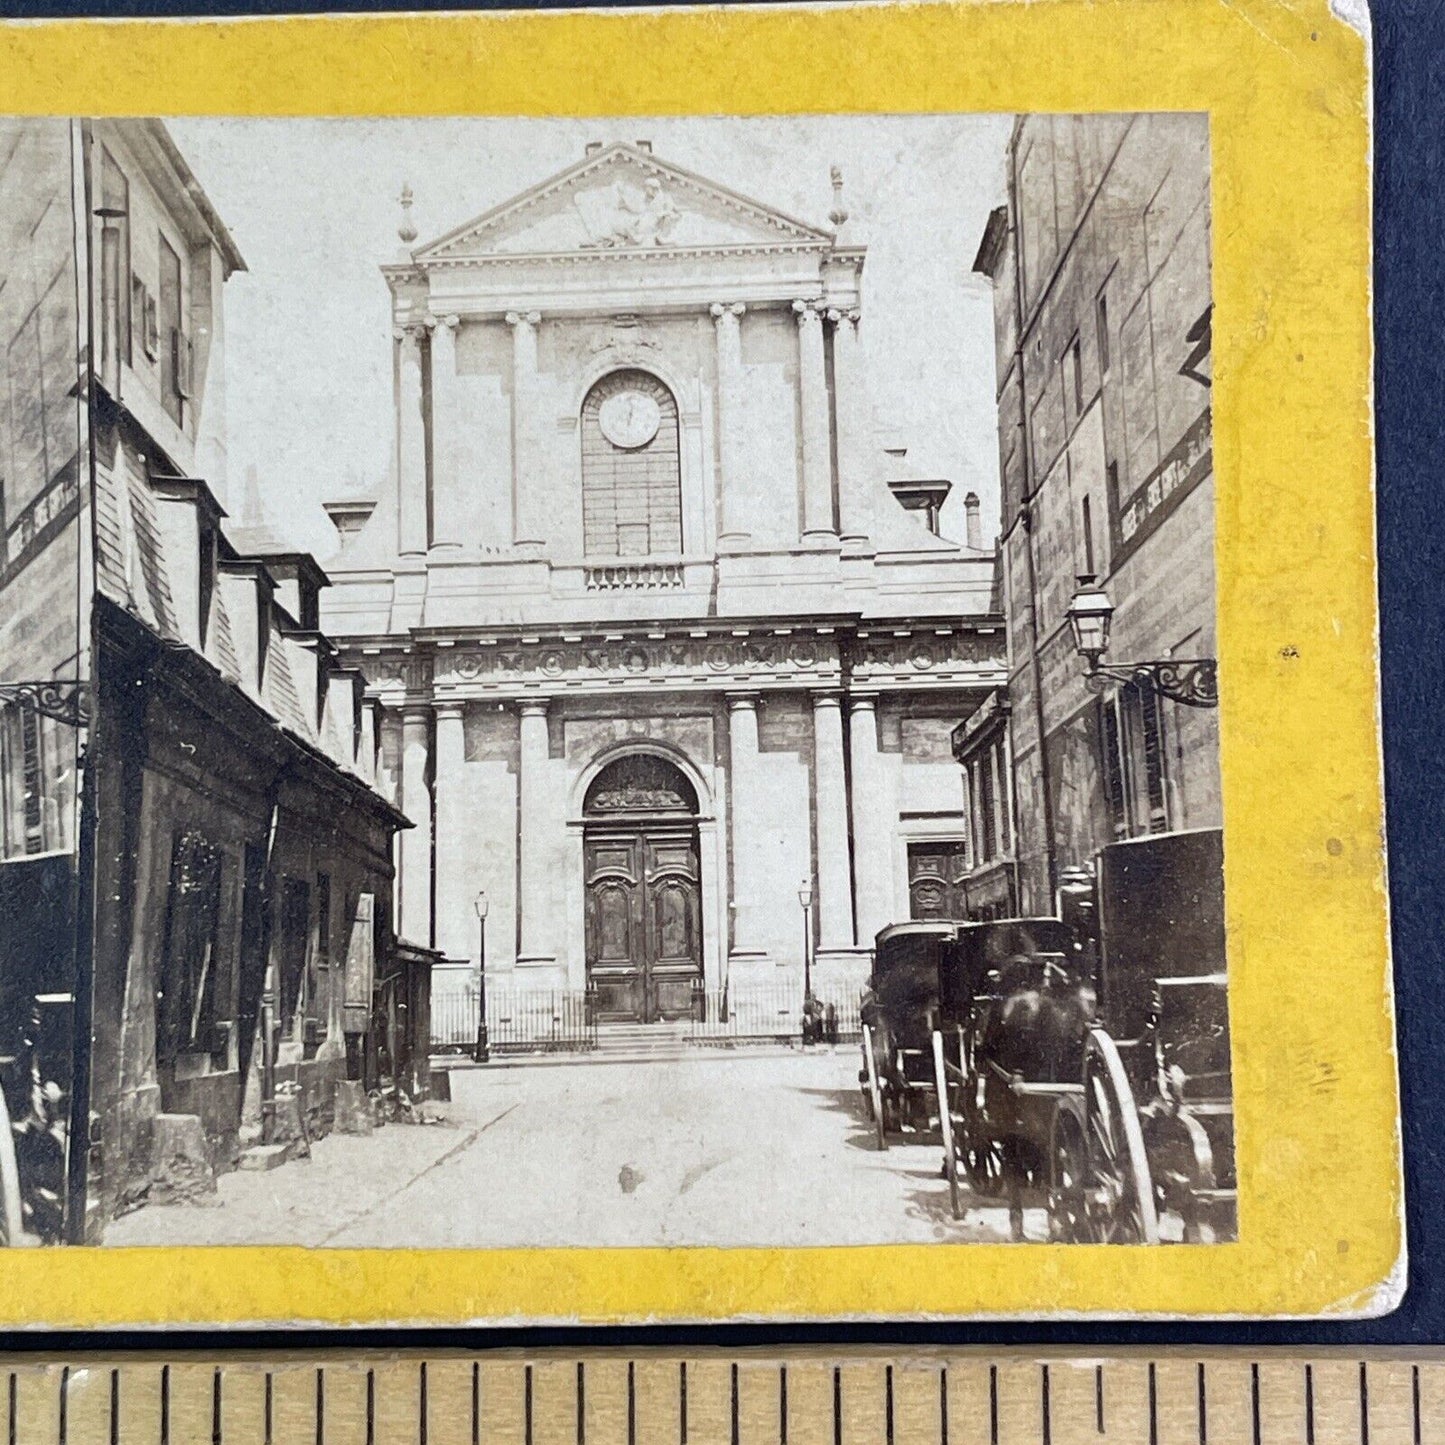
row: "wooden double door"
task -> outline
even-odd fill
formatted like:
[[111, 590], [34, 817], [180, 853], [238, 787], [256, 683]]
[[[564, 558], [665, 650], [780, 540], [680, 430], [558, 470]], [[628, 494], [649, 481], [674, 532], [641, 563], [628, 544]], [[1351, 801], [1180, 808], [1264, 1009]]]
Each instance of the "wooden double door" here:
[[588, 825], [584, 838], [586, 901], [586, 963], [600, 1021], [649, 1022], [691, 1017], [702, 976], [700, 871], [697, 826], [691, 822], [621, 821]]

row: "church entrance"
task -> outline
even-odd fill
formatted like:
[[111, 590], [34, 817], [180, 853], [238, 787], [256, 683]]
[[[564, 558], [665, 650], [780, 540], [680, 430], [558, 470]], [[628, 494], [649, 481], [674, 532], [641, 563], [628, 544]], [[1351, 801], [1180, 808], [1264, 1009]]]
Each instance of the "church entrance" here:
[[700, 875], [696, 792], [680, 770], [661, 756], [632, 753], [608, 765], [591, 784], [584, 803], [584, 859], [586, 898], [586, 961], [589, 985], [594, 988], [598, 1020], [648, 1023], [690, 1017], [702, 976]]

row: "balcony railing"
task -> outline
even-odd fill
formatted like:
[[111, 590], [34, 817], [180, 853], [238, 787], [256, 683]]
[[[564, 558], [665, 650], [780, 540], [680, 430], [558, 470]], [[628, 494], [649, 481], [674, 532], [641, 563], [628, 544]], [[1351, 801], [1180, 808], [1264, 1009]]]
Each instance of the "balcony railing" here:
[[619, 591], [644, 591], [682, 589], [686, 584], [683, 564], [675, 562], [638, 562], [589, 565], [584, 568], [584, 586], [588, 592]]

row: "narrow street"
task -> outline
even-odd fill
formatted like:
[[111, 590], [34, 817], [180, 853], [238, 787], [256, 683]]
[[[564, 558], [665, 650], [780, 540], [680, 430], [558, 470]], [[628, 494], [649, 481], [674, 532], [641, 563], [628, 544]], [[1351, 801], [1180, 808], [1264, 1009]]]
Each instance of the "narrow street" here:
[[[877, 1152], [856, 1085], [857, 1046], [809, 1053], [700, 1052], [678, 1060], [550, 1064], [457, 1070], [444, 1124], [387, 1126], [368, 1138], [331, 1136], [317, 1143], [311, 1156], [266, 1173], [232, 1173], [221, 1178], [215, 1205], [149, 1206], [112, 1224], [105, 1239], [112, 1245], [277, 1243], [355, 1247], [448, 1247], [726, 1245], [843, 1245], [1007, 1240], [1007, 1210], [997, 1201], [968, 1209], [962, 1221], [951, 1219], [938, 1142], [894, 1142], [886, 1153]], [[1042, 1211], [1030, 1210], [1028, 1234], [1043, 1237]]]

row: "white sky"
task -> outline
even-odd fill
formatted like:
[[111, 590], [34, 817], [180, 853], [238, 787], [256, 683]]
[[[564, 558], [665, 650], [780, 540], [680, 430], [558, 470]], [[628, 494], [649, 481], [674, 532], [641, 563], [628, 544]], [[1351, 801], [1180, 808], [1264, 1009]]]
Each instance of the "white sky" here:
[[[320, 502], [347, 494], [377, 494], [386, 481], [393, 436], [388, 291], [377, 267], [396, 256], [400, 186], [411, 182], [421, 243], [447, 231], [579, 160], [588, 141], [651, 139], [657, 155], [802, 219], [824, 226], [832, 201], [829, 164], [842, 165], [851, 224], [869, 249], [864, 276], [864, 328], [877, 423], [907, 438], [909, 473], [953, 480], [952, 514], [970, 488], [982, 497], [985, 540], [997, 530], [999, 509], [991, 298], [988, 285], [969, 271], [988, 212], [1004, 198], [1004, 153], [1012, 118], [995, 116], [569, 119], [398, 120], [176, 119], [167, 122], [248, 262], [226, 287], [229, 496], [238, 513], [246, 467], [256, 465], [269, 521], [287, 538], [326, 558], [336, 543]], [[960, 536], [962, 523], [945, 515], [945, 532]]]

